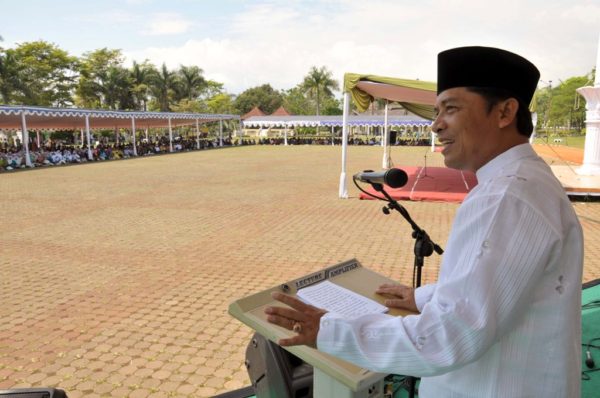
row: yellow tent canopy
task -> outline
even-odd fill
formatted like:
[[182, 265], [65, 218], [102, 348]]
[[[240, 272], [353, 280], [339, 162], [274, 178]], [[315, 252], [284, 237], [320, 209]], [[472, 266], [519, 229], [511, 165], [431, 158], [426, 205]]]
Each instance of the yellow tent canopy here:
[[[346, 165], [348, 130], [348, 118], [350, 111], [350, 102], [354, 101], [359, 112], [364, 112], [376, 98], [398, 103], [410, 112], [432, 121], [435, 117], [434, 107], [437, 91], [436, 83], [422, 81], [353, 73], [345, 73], [344, 78], [343, 138], [342, 143], [342, 171], [340, 177], [339, 198], [348, 198], [346, 186]], [[383, 163], [383, 168], [389, 168], [391, 163], [389, 151], [387, 117], [388, 106], [386, 102], [383, 144], [384, 148]]]
[[434, 120], [434, 107], [436, 96], [436, 83], [424, 81], [351, 73], [344, 74], [344, 91], [349, 93], [359, 112], [364, 112], [375, 98], [385, 99], [391, 102], [397, 102], [410, 112], [430, 120]]

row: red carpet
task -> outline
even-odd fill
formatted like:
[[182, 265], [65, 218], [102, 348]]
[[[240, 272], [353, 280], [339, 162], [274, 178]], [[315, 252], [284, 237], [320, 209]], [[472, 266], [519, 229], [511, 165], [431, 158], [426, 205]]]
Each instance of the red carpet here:
[[[408, 175], [408, 183], [403, 187], [395, 189], [385, 186], [386, 192], [393, 198], [397, 200], [430, 201], [462, 202], [467, 193], [477, 185], [477, 180], [475, 174], [471, 172], [457, 170], [444, 167], [401, 167]], [[369, 186], [366, 191], [381, 198], [381, 195], [375, 191]], [[373, 199], [373, 198], [361, 192], [359, 199]]]

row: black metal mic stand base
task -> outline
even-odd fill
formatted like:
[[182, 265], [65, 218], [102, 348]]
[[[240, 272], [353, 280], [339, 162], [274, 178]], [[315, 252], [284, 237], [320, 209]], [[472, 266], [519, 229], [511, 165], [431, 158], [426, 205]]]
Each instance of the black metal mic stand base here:
[[427, 154], [425, 154], [424, 157], [424, 164], [423, 171], [424, 169], [424, 174], [419, 176], [418, 179], [430, 178], [434, 178], [433, 176], [429, 176], [427, 173]]

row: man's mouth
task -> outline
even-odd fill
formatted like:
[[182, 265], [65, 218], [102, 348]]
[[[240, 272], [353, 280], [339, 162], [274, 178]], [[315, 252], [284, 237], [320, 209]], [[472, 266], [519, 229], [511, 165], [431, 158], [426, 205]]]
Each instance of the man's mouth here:
[[447, 150], [450, 145], [454, 143], [454, 141], [453, 140], [449, 140], [445, 139], [446, 140], [440, 140], [440, 142], [444, 148], [443, 147], [442, 153]]

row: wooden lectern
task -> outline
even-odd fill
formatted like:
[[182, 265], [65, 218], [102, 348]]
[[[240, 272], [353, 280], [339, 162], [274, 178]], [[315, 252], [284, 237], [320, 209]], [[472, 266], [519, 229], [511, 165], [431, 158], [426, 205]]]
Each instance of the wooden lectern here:
[[[271, 298], [271, 292], [278, 291], [293, 295], [300, 289], [322, 281], [327, 280], [367, 297], [382, 304], [386, 298], [375, 293], [378, 286], [385, 283], [395, 282], [382, 275], [363, 267], [355, 258], [305, 276], [238, 300], [229, 305], [230, 314], [268, 339], [276, 343], [281, 338], [292, 336], [293, 332], [270, 323], [266, 319], [264, 309], [269, 306], [284, 306]], [[378, 398], [383, 397], [383, 379], [387, 375], [370, 371], [306, 346], [284, 347], [287, 350], [312, 366], [314, 370], [313, 391], [315, 398]], [[410, 315], [410, 312], [390, 308], [389, 315]]]

